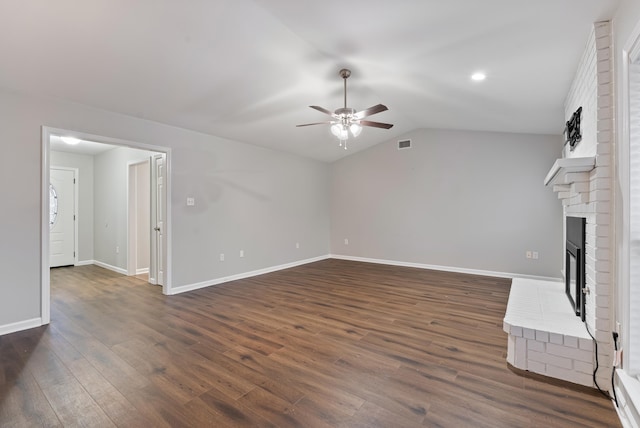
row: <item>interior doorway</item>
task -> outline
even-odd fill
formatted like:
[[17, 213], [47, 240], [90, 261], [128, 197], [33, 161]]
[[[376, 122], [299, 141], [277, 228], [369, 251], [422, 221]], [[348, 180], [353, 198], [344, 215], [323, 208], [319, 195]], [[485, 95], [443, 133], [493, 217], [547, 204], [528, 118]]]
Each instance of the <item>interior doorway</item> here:
[[165, 257], [162, 249], [165, 244], [165, 221], [166, 203], [165, 174], [166, 156], [162, 153], [157, 153], [142, 162], [129, 163], [128, 168], [128, 239], [129, 237], [127, 271], [128, 275], [136, 275], [147, 274], [149, 283], [156, 285], [163, 285], [165, 281]]
[[[129, 246], [133, 233], [146, 228], [148, 235], [146, 250], [148, 257], [147, 269], [151, 276], [151, 266], [162, 267], [160, 275], [156, 274], [153, 282], [162, 286], [163, 294], [171, 294], [171, 254], [170, 250], [171, 228], [171, 212], [165, 201], [170, 200], [171, 185], [169, 172], [170, 168], [171, 151], [169, 148], [60, 129], [42, 127], [42, 186], [41, 281], [42, 300], [41, 309], [43, 324], [50, 322], [50, 274], [49, 270], [52, 260], [50, 255], [52, 239], [49, 233], [51, 196], [49, 190], [50, 178], [51, 140], [57, 136], [71, 136], [81, 140], [103, 145], [110, 145], [122, 152], [128, 150], [132, 152], [148, 153], [144, 162], [132, 162], [132, 164], [147, 164], [147, 225], [141, 224], [132, 229], [126, 218], [121, 221], [105, 221], [97, 214], [107, 211], [113, 203], [106, 197], [102, 199], [104, 191], [96, 186], [92, 191], [95, 195], [95, 214], [93, 229], [96, 235], [100, 234], [109, 237], [122, 233], [126, 234], [126, 238], [114, 242], [109, 242], [98, 252], [92, 254], [93, 260], [78, 260], [77, 248], [73, 264], [88, 264], [105, 265], [97, 260], [104, 259], [104, 251], [111, 251], [115, 261], [112, 266], [103, 266], [124, 274], [136, 274], [144, 269], [144, 245], [135, 245], [135, 249]], [[149, 216], [154, 214], [152, 201], [161, 201], [161, 211], [158, 217], [161, 221], [162, 230], [161, 239], [152, 239], [154, 229], [159, 227]], [[128, 166], [124, 165], [122, 173], [125, 190], [124, 215], [129, 216], [128, 200], [131, 189], [127, 183]], [[154, 158], [161, 159], [162, 178], [159, 186], [152, 183]], [[136, 201], [140, 220], [144, 214], [144, 199]], [[135, 181], [143, 188], [144, 184], [144, 167], [135, 173], [141, 178]], [[134, 239], [137, 244], [145, 240], [143, 232]], [[134, 249], [136, 261], [132, 268], [130, 261]], [[127, 251], [122, 251], [117, 242], [123, 242], [122, 249]], [[102, 180], [107, 186], [110, 180]], [[137, 195], [142, 196], [142, 192], [138, 190]], [[114, 169], [102, 167], [107, 171]]]

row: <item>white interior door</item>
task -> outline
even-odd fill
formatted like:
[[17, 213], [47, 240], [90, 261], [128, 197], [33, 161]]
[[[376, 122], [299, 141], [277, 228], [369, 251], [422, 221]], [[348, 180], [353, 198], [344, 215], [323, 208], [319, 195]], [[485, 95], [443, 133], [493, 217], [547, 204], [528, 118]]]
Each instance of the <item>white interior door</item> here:
[[151, 236], [151, 253], [149, 283], [164, 285], [165, 261], [166, 248], [165, 237], [165, 218], [166, 214], [165, 179], [166, 172], [165, 165], [165, 154], [157, 154], [152, 157], [151, 180], [152, 185], [151, 204], [151, 222], [153, 229]]
[[75, 259], [75, 171], [62, 169], [50, 168], [50, 237], [50, 267], [74, 265]]

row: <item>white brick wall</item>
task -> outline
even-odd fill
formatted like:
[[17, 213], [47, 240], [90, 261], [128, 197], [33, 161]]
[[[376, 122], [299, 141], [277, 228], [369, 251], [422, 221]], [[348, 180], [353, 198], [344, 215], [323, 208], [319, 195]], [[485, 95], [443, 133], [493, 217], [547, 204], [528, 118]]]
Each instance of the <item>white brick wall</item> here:
[[[584, 156], [596, 156], [596, 166], [589, 174], [589, 185], [588, 196], [581, 204], [574, 195], [564, 205], [565, 215], [580, 216], [587, 218], [586, 243], [586, 285], [589, 290], [586, 301], [586, 323], [598, 342], [598, 358], [600, 367], [597, 380], [600, 386], [609, 389], [609, 380], [613, 352], [611, 335], [612, 327], [610, 300], [612, 279], [611, 268], [611, 231], [610, 227], [611, 197], [611, 157], [613, 104], [612, 89], [610, 24], [606, 22], [595, 23], [587, 48], [591, 53], [585, 53], [581, 67], [586, 69], [578, 72], [573, 87], [580, 88], [590, 88], [591, 95], [582, 94], [582, 99], [570, 95], [565, 106], [565, 116], [568, 120], [574, 109], [570, 102], [588, 102], [588, 109], [591, 113], [581, 123], [585, 128], [582, 141], [573, 152], [567, 153], [567, 157]], [[593, 88], [594, 74], [597, 85]], [[583, 149], [578, 150], [581, 144], [586, 144]]]
[[596, 128], [597, 112], [597, 102], [596, 87], [598, 83], [597, 52], [595, 34], [595, 27], [590, 34], [590, 35], [568, 95], [565, 101], [565, 121], [569, 120], [574, 112], [580, 107], [582, 107], [581, 129], [582, 133], [582, 140], [575, 148], [573, 152], [570, 152], [568, 143], [565, 147], [564, 152], [564, 157], [583, 157], [594, 156], [596, 153], [596, 143], [597, 132]]
[[583, 139], [572, 153], [565, 149], [566, 157], [587, 156], [596, 156], [596, 166], [589, 174], [588, 189], [582, 184], [579, 188], [580, 192], [572, 192], [569, 198], [563, 200], [565, 215], [585, 217], [587, 222], [586, 237], [586, 285], [589, 290], [586, 301], [586, 323], [598, 341], [598, 358], [600, 367], [597, 380], [600, 385], [608, 387], [612, 355], [610, 292], [612, 280], [611, 269], [611, 242], [610, 227], [611, 197], [611, 157], [613, 104], [612, 89], [610, 23], [600, 22], [595, 24], [565, 106], [565, 118], [568, 120], [578, 106], [583, 105]]
[[[611, 30], [609, 22], [597, 22], [591, 33], [572, 85], [565, 102], [565, 121], [569, 120], [578, 107], [582, 107], [581, 131], [582, 140], [571, 153], [568, 143], [562, 153], [566, 157], [595, 157], [595, 168], [589, 172], [566, 173], [562, 183], [556, 183], [553, 187], [564, 207], [564, 216], [586, 217], [586, 286], [589, 291], [586, 300], [586, 325], [598, 342], [598, 364], [597, 382], [604, 389], [609, 389], [613, 350], [611, 334], [612, 329], [611, 298], [612, 273], [611, 264], [611, 233], [610, 224], [612, 176], [611, 171], [611, 151], [614, 109], [611, 62]], [[592, 373], [595, 362], [591, 338], [578, 335], [562, 334], [562, 344], [560, 337], [542, 329], [527, 333], [528, 328], [523, 328], [520, 336], [514, 326], [523, 327], [519, 322], [511, 322], [508, 330], [505, 316], [505, 328], [513, 345], [508, 357], [508, 362], [519, 368], [584, 385], [593, 386]], [[560, 262], [564, 266], [564, 258]]]

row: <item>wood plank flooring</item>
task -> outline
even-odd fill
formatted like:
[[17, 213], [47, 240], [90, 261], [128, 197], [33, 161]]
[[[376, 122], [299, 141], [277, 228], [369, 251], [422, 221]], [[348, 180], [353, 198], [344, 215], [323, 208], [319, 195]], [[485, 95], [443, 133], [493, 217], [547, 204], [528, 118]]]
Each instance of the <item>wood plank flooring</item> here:
[[334, 260], [328, 260], [170, 297], [161, 294], [161, 289], [134, 277], [127, 277], [93, 266], [52, 269], [52, 320], [49, 326], [0, 337], [0, 427], [62, 426], [119, 427], [512, 427], [620, 427], [611, 402], [590, 389], [510, 370], [506, 362], [506, 335], [501, 328], [511, 281], [503, 279]]

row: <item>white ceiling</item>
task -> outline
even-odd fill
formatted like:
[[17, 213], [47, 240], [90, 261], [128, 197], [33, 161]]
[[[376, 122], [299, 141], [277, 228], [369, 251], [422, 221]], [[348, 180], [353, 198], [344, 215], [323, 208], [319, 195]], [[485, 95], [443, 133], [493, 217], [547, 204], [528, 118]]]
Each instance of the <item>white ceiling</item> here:
[[[0, 2], [0, 87], [57, 97], [100, 108], [327, 161], [331, 161], [418, 128], [448, 128], [533, 133], [561, 134], [564, 125], [563, 104], [593, 22], [611, 17], [618, 0], [348, 0], [183, 0], [25, 0]], [[319, 105], [332, 110], [342, 106], [342, 82], [337, 71], [345, 66], [353, 71], [349, 83], [349, 107], [360, 110], [381, 102], [391, 109], [370, 119], [396, 124], [391, 130], [366, 128], [345, 153], [325, 126], [295, 128], [296, 124], [326, 120], [326, 116], [306, 106]], [[482, 83], [469, 81], [470, 74], [483, 69], [489, 77]]]

